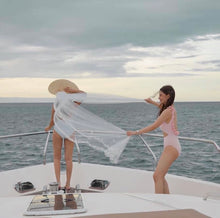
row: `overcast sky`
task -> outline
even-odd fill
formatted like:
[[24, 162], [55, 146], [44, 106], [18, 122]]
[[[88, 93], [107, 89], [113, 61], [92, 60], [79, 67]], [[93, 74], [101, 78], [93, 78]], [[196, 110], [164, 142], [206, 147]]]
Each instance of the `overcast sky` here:
[[56, 78], [66, 78], [72, 80], [82, 89], [88, 92], [110, 94], [138, 98], [145, 98], [151, 95], [163, 85], [168, 84], [173, 85], [177, 93], [177, 101], [220, 101], [220, 4], [220, 0], [136, 0], [34, 0], [22, 0], [16, 1], [0, 0], [0, 97], [18, 97], [35, 98], [52, 97], [47, 90], [48, 84]]

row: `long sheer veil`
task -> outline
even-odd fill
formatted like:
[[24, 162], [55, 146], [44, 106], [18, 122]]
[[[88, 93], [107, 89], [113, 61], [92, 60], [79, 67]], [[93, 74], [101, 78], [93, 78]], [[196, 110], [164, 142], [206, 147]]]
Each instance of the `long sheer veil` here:
[[68, 94], [64, 92], [57, 92], [56, 99], [54, 105], [55, 113], [54, 117], [55, 129], [60, 135], [68, 139], [73, 142], [85, 143], [92, 148], [103, 152], [108, 157], [109, 157], [111, 162], [117, 163], [119, 158], [121, 154], [125, 148], [128, 142], [130, 137], [126, 136], [126, 131], [120, 128], [92, 113], [79, 104], [80, 103], [86, 100], [86, 93]]

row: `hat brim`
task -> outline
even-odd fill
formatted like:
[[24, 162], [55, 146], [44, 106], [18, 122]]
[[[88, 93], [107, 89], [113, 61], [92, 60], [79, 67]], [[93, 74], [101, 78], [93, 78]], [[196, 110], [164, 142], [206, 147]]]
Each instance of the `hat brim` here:
[[69, 87], [73, 89], [79, 90], [79, 89], [76, 84], [68, 80], [64, 79], [59, 79], [57, 80], [56, 80], [51, 83], [50, 84], [48, 87], [48, 91], [52, 94], [56, 95], [56, 93], [60, 91], [64, 91], [65, 88]]

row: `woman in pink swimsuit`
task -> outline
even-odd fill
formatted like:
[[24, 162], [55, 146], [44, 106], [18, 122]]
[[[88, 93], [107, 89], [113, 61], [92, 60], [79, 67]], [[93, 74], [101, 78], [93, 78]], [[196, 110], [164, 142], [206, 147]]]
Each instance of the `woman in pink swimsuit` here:
[[152, 124], [146, 127], [136, 131], [128, 131], [127, 134], [129, 136], [133, 135], [137, 135], [149, 132], [159, 127], [160, 127], [163, 132], [164, 138], [164, 149], [162, 154], [159, 160], [155, 171], [153, 177], [155, 185], [155, 193], [160, 193], [169, 194], [169, 189], [168, 184], [165, 178], [165, 176], [173, 162], [177, 159], [181, 152], [181, 147], [178, 139], [177, 122], [176, 115], [176, 111], [173, 105], [175, 97], [175, 91], [172, 86], [164, 86], [160, 89], [159, 93], [159, 97], [160, 103], [158, 103], [149, 98], [144, 100], [158, 107], [159, 111], [157, 120]]

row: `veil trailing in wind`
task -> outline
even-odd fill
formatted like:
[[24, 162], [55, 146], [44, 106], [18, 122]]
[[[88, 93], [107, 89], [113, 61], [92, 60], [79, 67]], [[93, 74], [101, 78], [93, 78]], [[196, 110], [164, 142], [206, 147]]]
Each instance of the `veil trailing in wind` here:
[[100, 151], [104, 152], [105, 156], [109, 157], [111, 162], [117, 163], [119, 158], [121, 154], [125, 148], [128, 142], [130, 137], [127, 136], [125, 131], [109, 122], [92, 113], [78, 104], [86, 100], [87, 93], [77, 93], [71, 94], [63, 92], [58, 92], [56, 95], [56, 99], [54, 105], [55, 112], [54, 119], [55, 126], [54, 128], [62, 137], [66, 138], [75, 143], [85, 143], [92, 148]]

